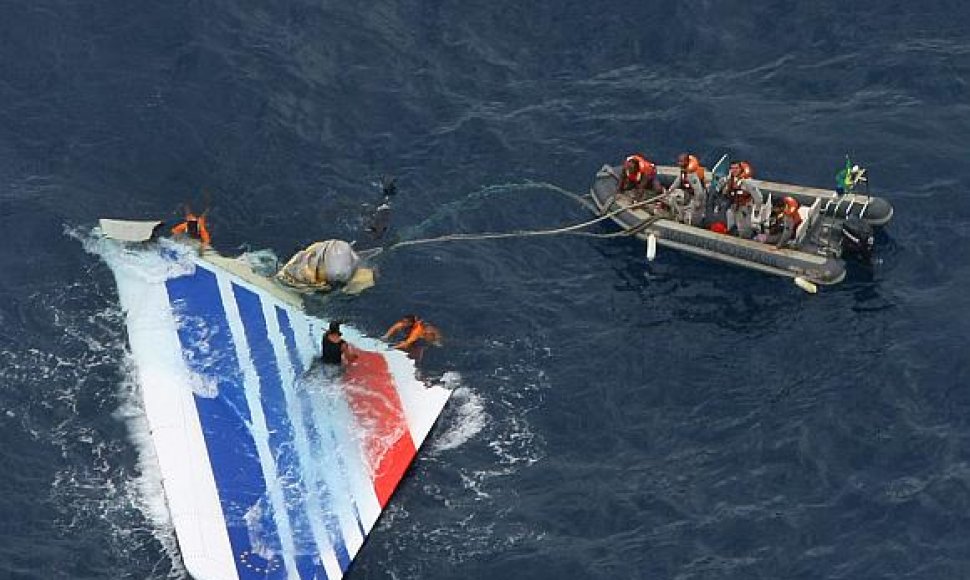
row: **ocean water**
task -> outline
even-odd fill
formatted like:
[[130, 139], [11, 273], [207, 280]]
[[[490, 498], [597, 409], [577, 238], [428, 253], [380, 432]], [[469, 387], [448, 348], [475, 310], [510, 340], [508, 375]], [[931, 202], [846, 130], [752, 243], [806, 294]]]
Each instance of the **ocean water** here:
[[184, 576], [148, 448], [111, 273], [84, 245], [98, 217], [174, 219], [181, 204], [209, 209], [215, 247], [228, 254], [267, 249], [282, 257], [310, 241], [336, 237], [373, 245], [364, 229], [384, 174], [397, 178], [389, 236], [403, 240], [452, 233], [555, 227], [588, 219], [588, 212], [561, 192], [585, 193], [597, 168], [636, 150], [666, 164], [688, 149], [709, 163], [724, 150], [751, 161], [760, 178], [828, 187], [846, 154], [869, 168], [873, 191], [893, 201], [896, 217], [878, 238], [878, 263], [851, 269], [846, 282], [809, 297], [789, 282], [665, 251], [649, 264], [638, 242], [569, 237], [453, 243], [401, 248], [378, 257], [379, 285], [355, 299], [336, 298], [311, 305], [377, 335], [403, 313], [417, 312], [443, 329], [445, 346], [425, 352], [422, 373], [458, 391], [350, 572], [350, 578], [818, 578], [970, 578], [970, 292], [970, 156], [970, 8], [959, 2], [837, 2], [551, 3], [168, 2], [149, 4], [66, 0], [0, 2], [0, 265], [0, 508], [0, 578], [179, 578]]

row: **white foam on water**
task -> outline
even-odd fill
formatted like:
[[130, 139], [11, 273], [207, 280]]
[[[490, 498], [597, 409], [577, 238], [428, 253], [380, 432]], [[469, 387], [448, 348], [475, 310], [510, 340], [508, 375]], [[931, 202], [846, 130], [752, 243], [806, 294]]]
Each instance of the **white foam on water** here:
[[[108, 239], [102, 236], [99, 228], [95, 228], [86, 234], [78, 230], [68, 230], [67, 234], [81, 242], [85, 251], [99, 257], [115, 271], [147, 281], [161, 282], [176, 277], [194, 273], [195, 265], [190, 259], [168, 259], [163, 257], [156, 251], [145, 251], [134, 244], [134, 246]], [[174, 256], [187, 257], [192, 250], [183, 245], [175, 243], [162, 238], [157, 243]]]
[[[122, 314], [114, 308], [80, 316], [62, 307], [62, 296], [47, 296], [49, 307], [58, 311], [56, 324], [72, 347], [84, 349], [82, 356], [70, 360], [58, 354], [32, 349], [22, 353], [7, 353], [2, 377], [11, 373], [23, 376], [24, 384], [43, 382], [45, 386], [56, 385], [44, 398], [13, 413], [32, 437], [59, 450], [63, 465], [54, 475], [49, 499], [61, 515], [54, 523], [65, 535], [84, 533], [94, 527], [103, 528], [110, 537], [104, 551], [121, 562], [143, 550], [148, 536], [156, 540], [164, 556], [153, 567], [152, 577], [184, 578], [185, 574], [161, 489], [161, 480], [134, 380], [133, 373], [121, 332]], [[81, 408], [89, 408], [91, 397], [120, 401], [111, 417], [126, 424], [129, 439], [138, 451], [137, 465], [131, 471], [117, 463], [124, 452], [124, 445], [107, 437], [78, 413]], [[121, 379], [114, 387], [90, 378], [92, 374], [105, 366], [120, 367]], [[152, 525], [146, 530], [138, 521], [141, 517]]]
[[[435, 569], [426, 562], [446, 562], [458, 568], [464, 562], [491, 557], [524, 547], [528, 548], [540, 543], [547, 532], [520, 521], [515, 512], [514, 491], [509, 489], [510, 478], [542, 460], [545, 453], [545, 442], [529, 421], [529, 414], [542, 403], [543, 393], [553, 387], [543, 369], [551, 355], [544, 345], [524, 338], [508, 344], [491, 339], [483, 348], [507, 350], [519, 354], [506, 366], [487, 371], [487, 375], [471, 379], [453, 372], [442, 377], [442, 386], [456, 389], [441, 419], [439, 429], [424, 458], [435, 470], [447, 473], [443, 481], [431, 480], [419, 482], [423, 493], [435, 505], [420, 518], [412, 517], [403, 505], [392, 505], [385, 512], [380, 525], [383, 532], [371, 540], [381, 542], [381, 572], [391, 577], [420, 577]], [[454, 479], [458, 480], [464, 491], [455, 491]]]
[[[364, 448], [365, 430], [359, 429], [345, 398], [339, 395], [333, 370], [316, 366], [313, 371], [304, 375], [294, 388], [304, 390], [308, 394], [312, 411], [321, 441], [325, 451], [314, 465], [313, 476], [324, 483], [329, 495], [331, 508], [334, 516], [346, 534], [345, 539], [348, 550], [355, 554], [363, 542], [363, 537], [356, 532], [354, 500], [363, 501], [367, 499], [356, 495], [355, 489], [372, 489], [370, 480], [357, 479], [369, 471], [370, 467]], [[372, 507], [361, 514], [366, 524], [371, 524], [380, 512], [375, 495]]]
[[448, 426], [434, 441], [431, 452], [435, 454], [454, 449], [463, 445], [474, 438], [486, 427], [490, 420], [484, 406], [484, 402], [478, 394], [469, 388], [460, 387], [460, 375], [455, 372], [448, 372], [442, 378], [442, 386], [454, 390], [451, 401], [451, 410], [449, 414]]
[[138, 451], [138, 474], [130, 481], [132, 502], [153, 525], [152, 534], [161, 545], [170, 565], [169, 577], [183, 577], [186, 573], [183, 567], [177, 542], [174, 524], [171, 520], [162, 483], [162, 478], [151, 434], [140, 396], [134, 369], [134, 360], [126, 356], [125, 373], [126, 379], [122, 384], [120, 390], [121, 404], [112, 416], [118, 419], [124, 421], [128, 430], [130, 440]]

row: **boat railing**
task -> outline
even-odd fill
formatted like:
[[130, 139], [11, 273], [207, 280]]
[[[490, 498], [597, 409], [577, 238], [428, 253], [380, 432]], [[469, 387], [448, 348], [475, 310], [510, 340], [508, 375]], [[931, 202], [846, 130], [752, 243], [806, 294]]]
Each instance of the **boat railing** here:
[[805, 239], [808, 233], [812, 228], [818, 219], [821, 213], [821, 199], [817, 198], [803, 216], [802, 222], [799, 226], [794, 239], [794, 246], [797, 248], [801, 246]]
[[758, 228], [764, 228], [767, 224], [772, 211], [772, 195], [769, 191], [766, 197], [764, 203], [759, 206], [755, 205], [752, 212], [752, 225]]

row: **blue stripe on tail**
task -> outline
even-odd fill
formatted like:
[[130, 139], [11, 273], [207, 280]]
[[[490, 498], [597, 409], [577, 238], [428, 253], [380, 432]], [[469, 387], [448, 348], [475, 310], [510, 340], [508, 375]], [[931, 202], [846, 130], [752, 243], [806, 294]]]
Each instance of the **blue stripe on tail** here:
[[[166, 287], [177, 322], [177, 330], [187, 368], [203, 381], [213, 381], [218, 388], [217, 396], [210, 398], [198, 395], [194, 397], [238, 573], [241, 578], [281, 579], [287, 577], [280, 554], [280, 541], [271, 507], [266, 496], [266, 487], [254, 440], [250, 431], [251, 417], [244, 393], [243, 379], [215, 275], [199, 266], [193, 275], [166, 280]], [[255, 530], [258, 546], [254, 546], [250, 539], [250, 529]], [[268, 561], [261, 554], [267, 554], [267, 549], [274, 554]]]
[[[312, 410], [312, 403], [304, 386], [296, 384], [295, 389], [298, 393], [300, 406], [304, 417], [304, 423], [314, 460], [324, 464], [326, 458], [322, 438]], [[286, 349], [293, 367], [298, 374], [303, 375], [306, 370], [297, 349], [295, 334], [286, 311], [277, 306], [276, 310], [279, 326], [283, 334]], [[350, 564], [351, 558], [337, 517], [331, 508], [325, 515], [327, 528], [333, 537], [333, 547], [342, 571], [346, 571]], [[315, 480], [316, 489], [313, 491], [321, 496], [321, 504], [328, 506], [332, 505], [332, 491], [328, 489], [325, 482], [321, 480]], [[338, 466], [343, 469], [343, 463], [339, 456], [339, 451], [331, 430], [329, 443], [333, 453], [337, 455]]]
[[[325, 577], [325, 572], [319, 562], [317, 545], [307, 515], [306, 494], [303, 479], [303, 473], [295, 447], [295, 433], [287, 411], [286, 397], [274, 349], [269, 337], [260, 298], [257, 294], [236, 284], [231, 285], [243, 324], [253, 364], [259, 377], [260, 389], [260, 400], [267, 426], [269, 445], [276, 464], [278, 479], [282, 487], [296, 551], [294, 556], [301, 579]], [[295, 377], [286, 377], [291, 382]]]

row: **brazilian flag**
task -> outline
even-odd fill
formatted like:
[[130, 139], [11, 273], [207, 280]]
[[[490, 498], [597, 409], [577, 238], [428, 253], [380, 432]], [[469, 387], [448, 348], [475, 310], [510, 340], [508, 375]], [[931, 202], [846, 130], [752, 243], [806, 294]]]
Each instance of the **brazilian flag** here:
[[852, 164], [848, 155], [846, 155], [844, 168], [838, 171], [836, 175], [836, 192], [841, 193], [849, 193], [853, 187], [852, 174]]

